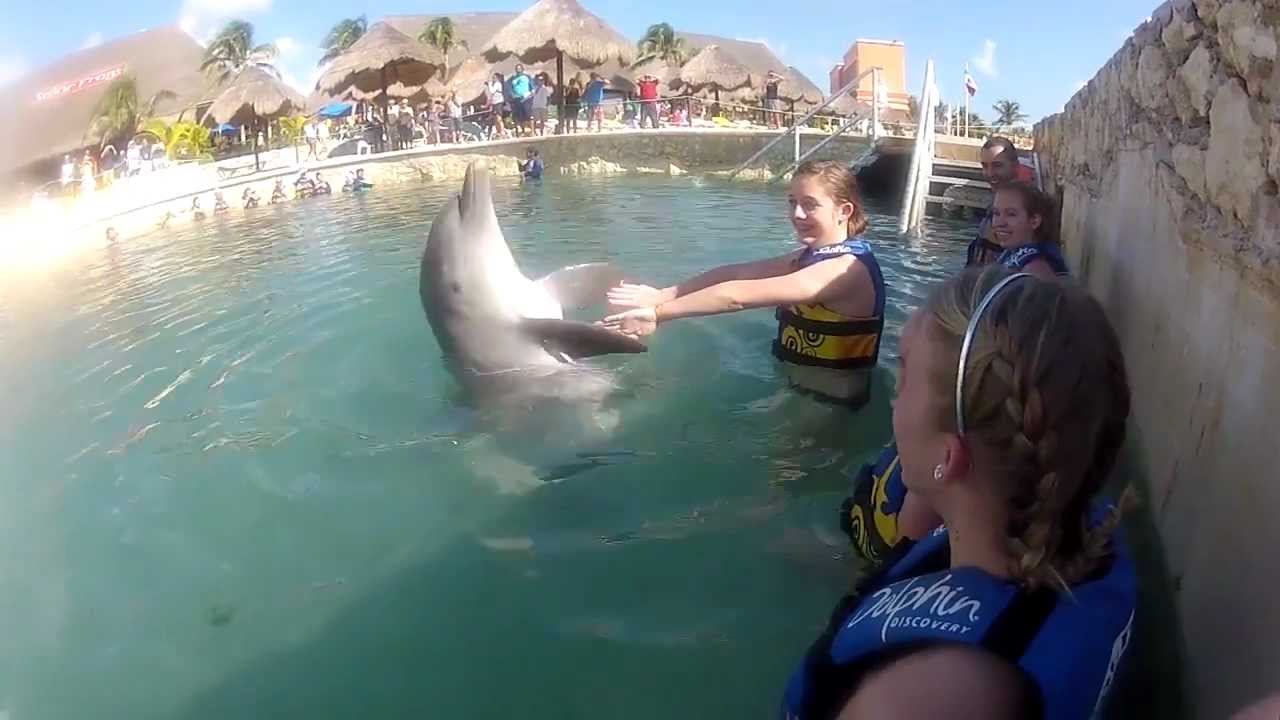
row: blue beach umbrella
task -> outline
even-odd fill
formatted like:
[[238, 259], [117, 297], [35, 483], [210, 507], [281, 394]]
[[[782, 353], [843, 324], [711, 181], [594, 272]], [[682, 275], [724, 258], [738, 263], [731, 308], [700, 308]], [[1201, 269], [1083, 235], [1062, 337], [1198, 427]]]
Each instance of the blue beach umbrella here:
[[345, 102], [332, 102], [320, 109], [317, 115], [328, 118], [336, 118], [348, 115], [352, 111], [353, 103]]
[[219, 134], [233, 134], [239, 131], [239, 126], [228, 123], [222, 123], [214, 130]]

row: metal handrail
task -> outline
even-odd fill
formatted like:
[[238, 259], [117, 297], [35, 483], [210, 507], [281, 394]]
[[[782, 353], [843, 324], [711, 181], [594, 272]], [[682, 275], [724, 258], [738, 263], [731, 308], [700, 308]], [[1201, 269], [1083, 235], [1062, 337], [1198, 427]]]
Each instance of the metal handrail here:
[[856, 114], [843, 123], [839, 128], [816, 144], [807, 151], [795, 159], [793, 163], [775, 177], [776, 178], [784, 177], [795, 170], [803, 162], [827, 144], [860, 122], [867, 119], [865, 114]]
[[[788, 130], [775, 138], [728, 174], [731, 179], [792, 133], [796, 133], [798, 139], [799, 130], [807, 121], [854, 88], [866, 77], [874, 73], [875, 67], [863, 72], [800, 119], [794, 122]], [[874, 87], [873, 89], [873, 106], [878, 101]]]

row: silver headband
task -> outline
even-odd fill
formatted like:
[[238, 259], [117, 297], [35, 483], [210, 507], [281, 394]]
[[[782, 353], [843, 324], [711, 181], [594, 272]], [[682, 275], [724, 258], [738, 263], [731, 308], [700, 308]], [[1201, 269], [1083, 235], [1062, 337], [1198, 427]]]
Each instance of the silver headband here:
[[955, 393], [955, 414], [958, 433], [962, 438], [965, 434], [965, 427], [963, 407], [963, 390], [968, 356], [976, 330], [983, 314], [996, 297], [1004, 288], [1020, 278], [1033, 276], [1028, 273], [1017, 273], [1003, 279], [991, 288], [982, 299], [968, 322], [959, 357]]

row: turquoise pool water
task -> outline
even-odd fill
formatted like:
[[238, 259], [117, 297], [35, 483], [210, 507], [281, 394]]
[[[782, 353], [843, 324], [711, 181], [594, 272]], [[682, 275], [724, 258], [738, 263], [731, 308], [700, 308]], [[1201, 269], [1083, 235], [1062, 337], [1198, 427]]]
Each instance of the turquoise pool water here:
[[[960, 268], [968, 225], [937, 221], [924, 241], [898, 239], [891, 216], [872, 213], [872, 234], [890, 286], [887, 333], [872, 405], [855, 416], [786, 392], [767, 350], [773, 319], [767, 310], [682, 322], [661, 329], [647, 355], [605, 358], [619, 388], [609, 402], [610, 423], [588, 427], [566, 416], [501, 428], [471, 407], [443, 368], [417, 298], [418, 264], [430, 219], [453, 183], [378, 188], [369, 194], [303, 201], [160, 232], [115, 247], [89, 250], [58, 267], [0, 287], [0, 709], [8, 720], [99, 717], [323, 717], [616, 718], [765, 716], [776, 706], [783, 682], [855, 570], [834, 515], [852, 470], [886, 441], [897, 331], [931, 283]], [[785, 251], [791, 241], [780, 188], [693, 178], [556, 179], [534, 185], [498, 180], [494, 198], [508, 239], [527, 276], [575, 262], [611, 259], [638, 281], [668, 283], [715, 265]]]

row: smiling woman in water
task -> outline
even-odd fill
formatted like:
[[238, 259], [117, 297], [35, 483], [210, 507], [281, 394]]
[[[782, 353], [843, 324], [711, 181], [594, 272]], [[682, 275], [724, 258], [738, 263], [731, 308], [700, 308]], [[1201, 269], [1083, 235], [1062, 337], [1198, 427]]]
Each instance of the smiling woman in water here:
[[[1124, 363], [1114, 331], [1097, 301], [1075, 286], [993, 267], [967, 271], [945, 283], [907, 323], [901, 342], [899, 392], [892, 416], [906, 487], [942, 516], [943, 527], [900, 554], [837, 605], [827, 629], [811, 648], [786, 689], [784, 704], [787, 718], [888, 717], [919, 711], [921, 717], [951, 716], [957, 706], [967, 708], [965, 717], [1042, 717], [1070, 720], [1089, 718], [1105, 698], [1128, 645], [1136, 599], [1135, 572], [1116, 528], [1120, 512], [1099, 498], [1124, 439], [1130, 401]], [[910, 694], [882, 692], [892, 687], [913, 687]], [[954, 652], [961, 645], [977, 652]]]
[[804, 162], [794, 173], [788, 196], [790, 220], [801, 249], [777, 257], [718, 267], [679, 284], [661, 289], [625, 283], [609, 291], [609, 302], [616, 307], [632, 309], [604, 318], [604, 326], [641, 337], [655, 332], [658, 325], [675, 319], [777, 306], [778, 330], [772, 349], [794, 385], [839, 402], [861, 407], [870, 397], [870, 372], [877, 362], [883, 325], [885, 288], [881, 270], [869, 243], [862, 237], [867, 225], [855, 178], [848, 168], [835, 162]]

